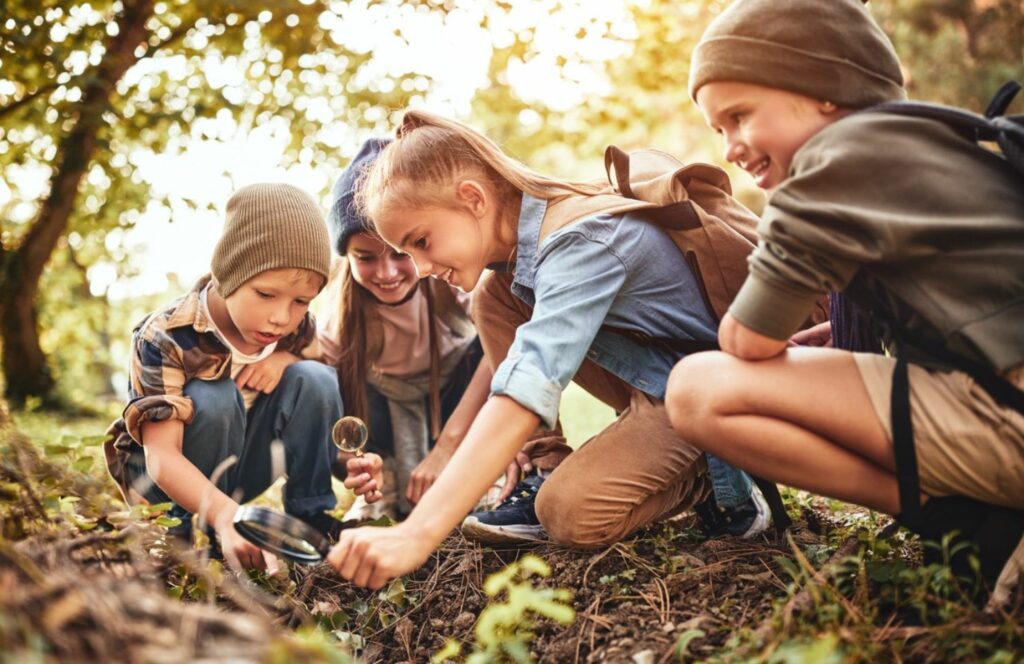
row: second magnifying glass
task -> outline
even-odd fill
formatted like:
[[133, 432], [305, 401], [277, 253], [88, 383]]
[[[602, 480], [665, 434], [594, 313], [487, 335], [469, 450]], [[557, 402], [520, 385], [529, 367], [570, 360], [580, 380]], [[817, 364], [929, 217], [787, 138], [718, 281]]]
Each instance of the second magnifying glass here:
[[368, 432], [366, 424], [359, 418], [352, 416], [346, 416], [338, 420], [334, 425], [331, 432], [332, 439], [336, 447], [344, 452], [353, 454], [357, 457], [361, 457], [368, 438]]

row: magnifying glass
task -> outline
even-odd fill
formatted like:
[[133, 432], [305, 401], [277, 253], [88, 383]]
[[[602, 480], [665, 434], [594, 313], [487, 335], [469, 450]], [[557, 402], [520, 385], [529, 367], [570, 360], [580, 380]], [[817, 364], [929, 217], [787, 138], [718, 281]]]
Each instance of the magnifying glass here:
[[300, 519], [268, 508], [248, 505], [243, 505], [236, 511], [233, 521], [235, 530], [247, 540], [262, 549], [292, 562], [309, 565], [317, 564], [325, 558], [330, 549], [330, 542], [322, 533]]
[[[300, 519], [268, 508], [248, 505], [243, 505], [236, 511], [233, 522], [236, 531], [252, 544], [292, 562], [310, 565], [320, 563], [330, 551], [330, 541], [319, 531]], [[348, 415], [338, 420], [332, 428], [331, 437], [338, 449], [361, 457], [368, 438], [367, 427], [361, 419]], [[343, 528], [356, 524], [341, 522]]]
[[339, 419], [332, 428], [331, 435], [333, 442], [338, 449], [344, 452], [353, 454], [357, 457], [361, 457], [368, 438], [368, 432], [366, 424], [359, 418], [352, 416], [347, 416]]

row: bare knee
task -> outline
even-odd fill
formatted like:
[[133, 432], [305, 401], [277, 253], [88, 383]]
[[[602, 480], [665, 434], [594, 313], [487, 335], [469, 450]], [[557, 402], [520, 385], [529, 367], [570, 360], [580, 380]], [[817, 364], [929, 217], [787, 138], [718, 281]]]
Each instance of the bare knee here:
[[729, 379], [730, 370], [739, 361], [724, 353], [718, 352], [705, 352], [688, 356], [676, 364], [669, 376], [666, 392], [665, 404], [669, 419], [674, 429], [684, 440], [705, 451], [713, 451], [716, 439], [714, 432], [719, 420], [727, 411], [722, 407], [729, 402], [731, 394], [734, 390], [735, 381]]

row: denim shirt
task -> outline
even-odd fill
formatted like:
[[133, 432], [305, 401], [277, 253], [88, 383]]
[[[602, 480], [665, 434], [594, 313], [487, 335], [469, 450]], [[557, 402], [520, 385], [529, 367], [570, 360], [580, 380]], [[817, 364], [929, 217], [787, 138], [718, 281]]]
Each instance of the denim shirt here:
[[492, 394], [509, 396], [539, 416], [547, 427], [555, 426], [561, 394], [586, 358], [591, 360], [639, 390], [663, 401], [668, 375], [682, 354], [665, 349], [639, 344], [622, 335], [599, 329], [604, 325], [641, 332], [653, 337], [715, 341], [718, 325], [707, 311], [695, 278], [670, 237], [660, 227], [641, 219], [642, 212], [614, 216], [596, 215], [552, 232], [541, 245], [538, 238], [547, 202], [524, 194], [518, 228], [518, 242], [512, 292], [534, 310], [531, 319], [519, 327], [506, 359], [498, 366], [491, 385]]
[[[549, 429], [556, 423], [562, 393], [586, 357], [639, 390], [659, 400], [664, 400], [669, 373], [682, 354], [650, 345], [641, 345], [620, 334], [600, 329], [604, 325], [645, 333], [652, 337], [717, 341], [717, 324], [707, 310], [695, 278], [672, 239], [659, 227], [642, 219], [643, 212], [594, 216], [554, 231], [540, 245], [539, 236], [547, 202], [524, 194], [518, 225], [518, 242], [512, 292], [534, 310], [530, 320], [519, 326], [507, 356], [494, 373], [491, 394], [508, 396], [538, 415]], [[716, 500], [721, 507], [733, 507], [746, 501], [753, 491], [749, 475], [711, 455], [706, 455]]]

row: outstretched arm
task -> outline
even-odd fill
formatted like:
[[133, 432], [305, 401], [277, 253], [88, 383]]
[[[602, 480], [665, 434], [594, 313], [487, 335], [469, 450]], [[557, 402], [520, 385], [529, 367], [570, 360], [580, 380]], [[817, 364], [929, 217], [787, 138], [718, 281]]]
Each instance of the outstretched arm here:
[[214, 528], [220, 541], [223, 552], [231, 565], [236, 568], [267, 569], [273, 575], [278, 571], [278, 562], [274, 556], [261, 550], [243, 539], [234, 529], [233, 517], [238, 505], [233, 499], [222, 492], [193, 464], [181, 452], [184, 424], [179, 420], [147, 421], [142, 425], [147, 471], [153, 481], [173, 500], [190, 513], [197, 515]]
[[465, 439], [431, 489], [427, 491], [406, 521], [392, 528], [376, 528], [368, 527], [346, 530], [326, 560], [344, 577], [359, 585], [378, 589], [390, 579], [409, 572], [423, 564], [429, 555], [472, 508], [522, 446], [531, 432], [538, 426], [539, 417], [509, 397], [495, 396], [488, 400], [473, 423]]
[[481, 359], [462, 397], [443, 428], [434, 447], [423, 461], [412, 471], [405, 496], [411, 504], [417, 504], [437, 479], [463, 441], [473, 422], [488, 398], [492, 373], [485, 359]]

